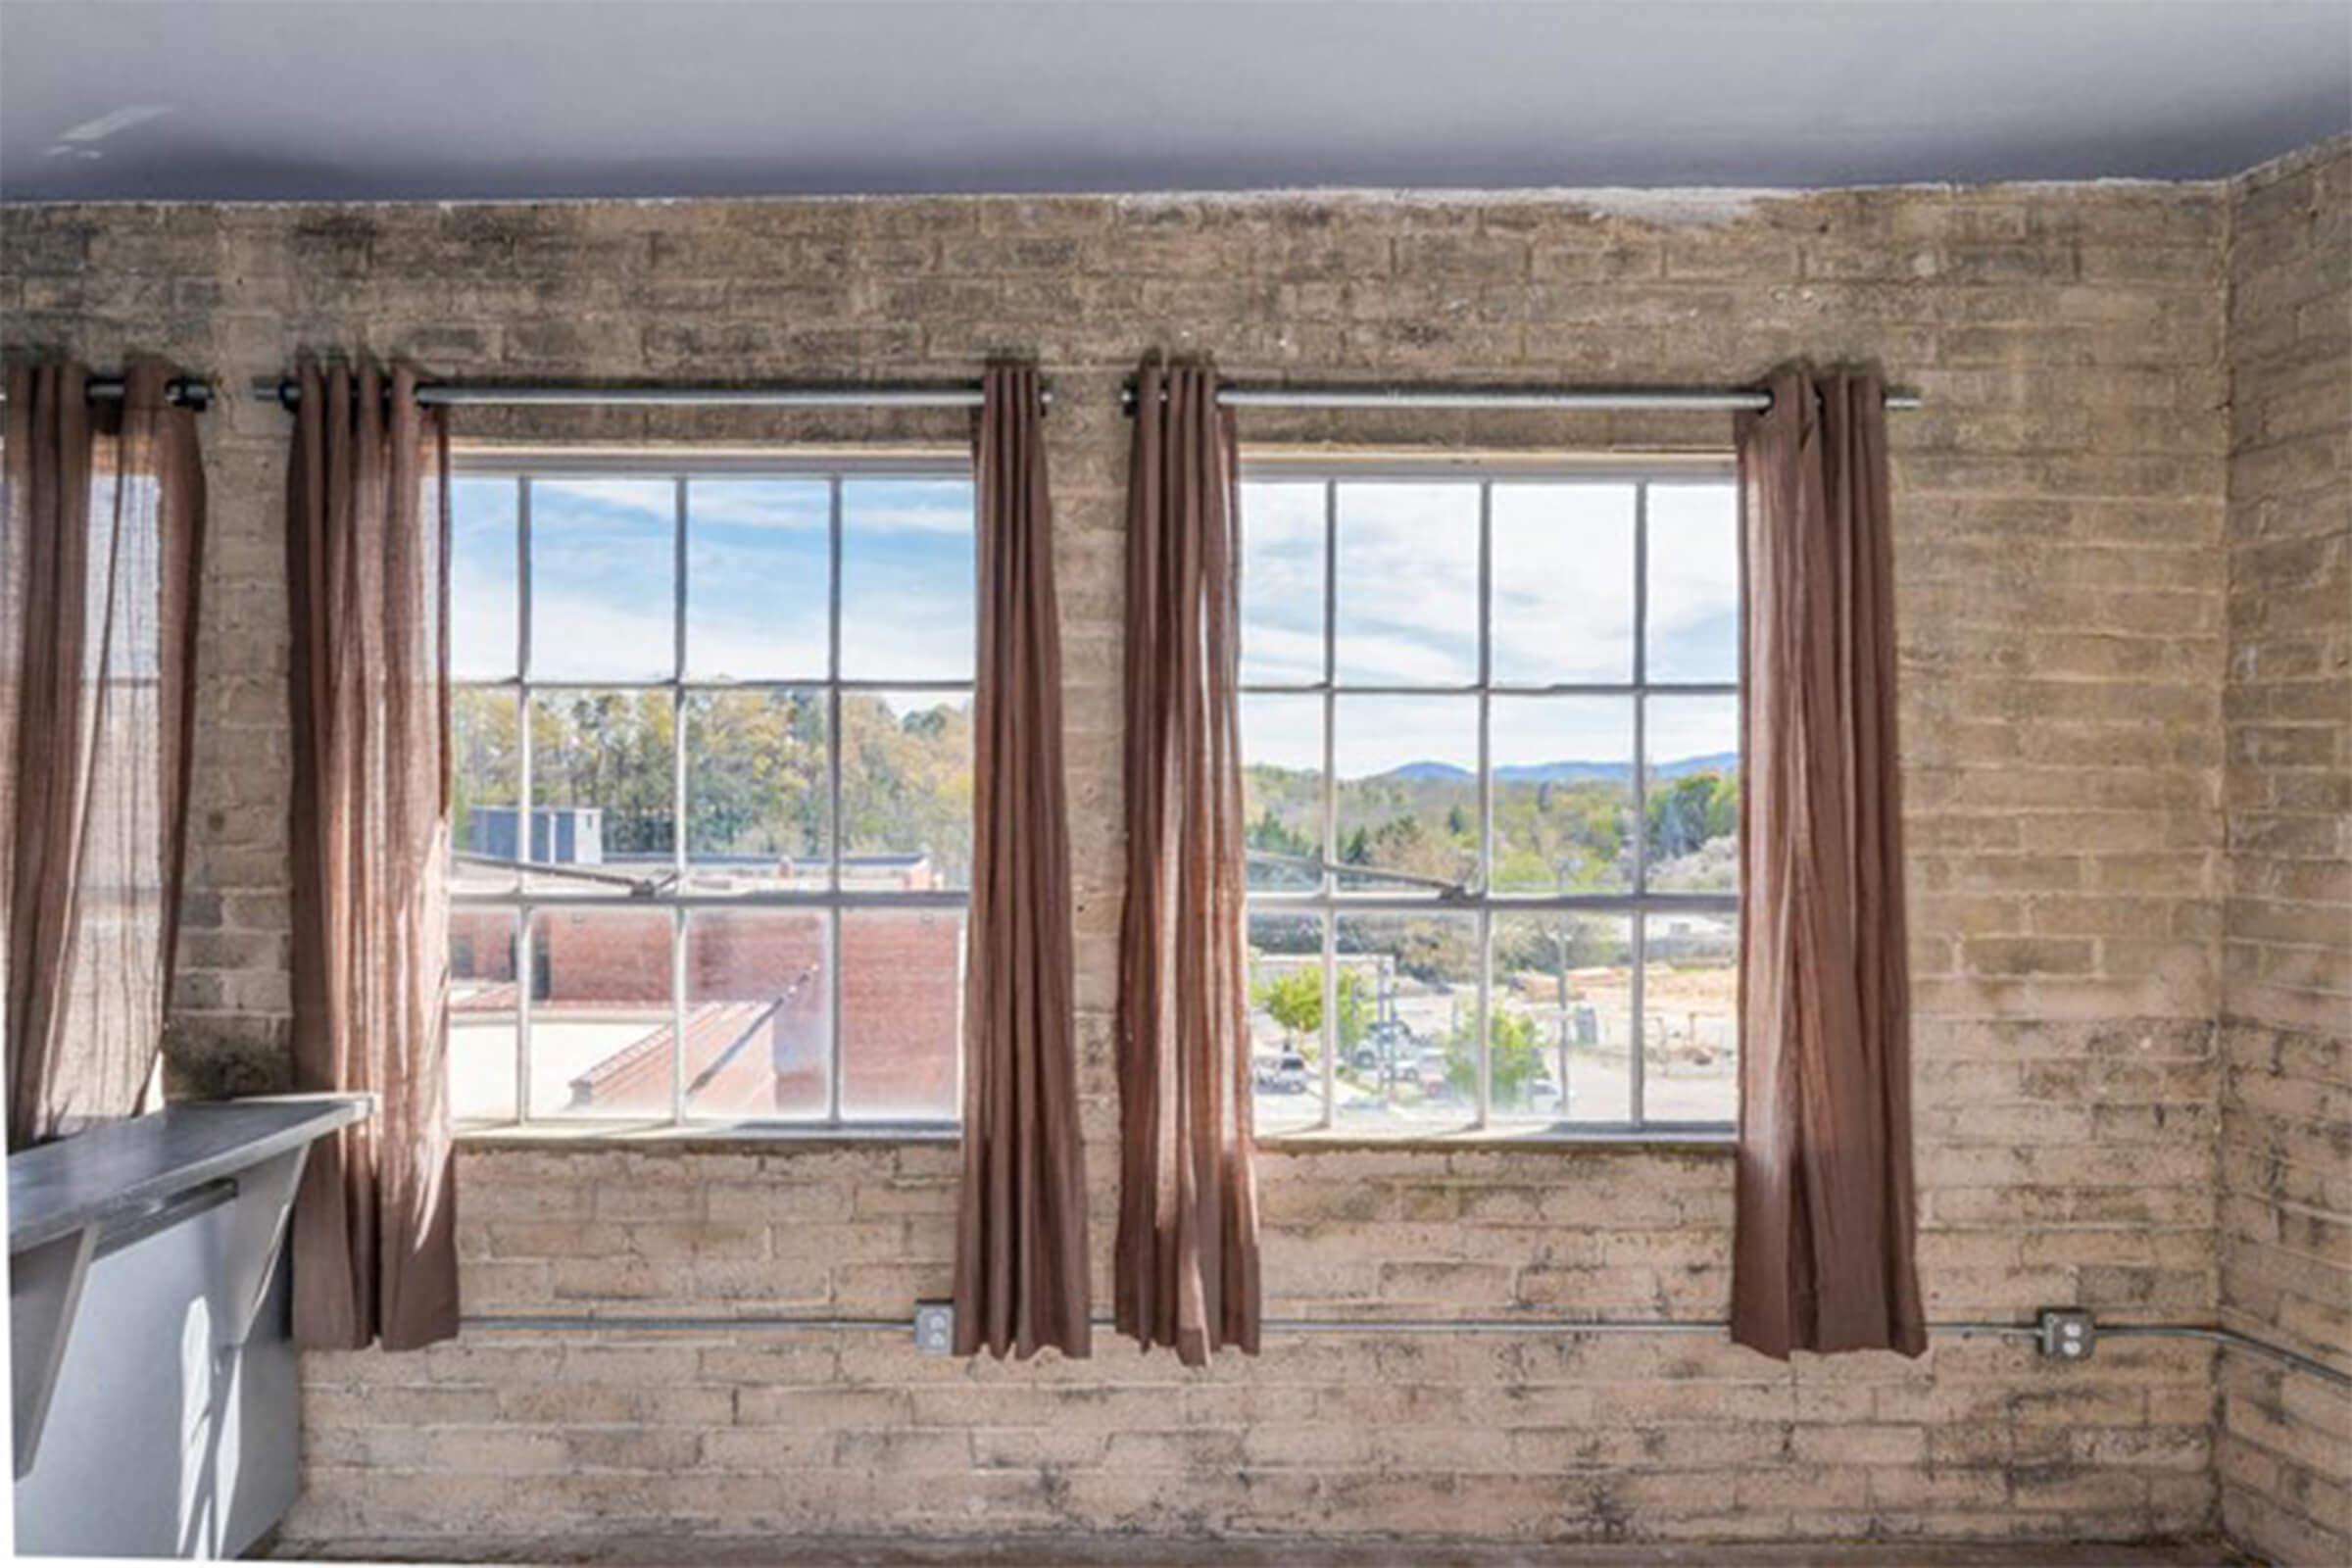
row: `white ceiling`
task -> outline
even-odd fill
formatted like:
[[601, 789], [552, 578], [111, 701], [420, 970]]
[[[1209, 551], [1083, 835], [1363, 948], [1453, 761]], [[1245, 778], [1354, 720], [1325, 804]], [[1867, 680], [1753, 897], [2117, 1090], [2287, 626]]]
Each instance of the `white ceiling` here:
[[2215, 177], [2352, 125], [2352, 0], [1713, 0], [1338, 3], [1334, 0], [0, 0], [0, 199], [437, 198], [950, 190], [1117, 190], [1321, 186], [1790, 185], [2004, 178]]

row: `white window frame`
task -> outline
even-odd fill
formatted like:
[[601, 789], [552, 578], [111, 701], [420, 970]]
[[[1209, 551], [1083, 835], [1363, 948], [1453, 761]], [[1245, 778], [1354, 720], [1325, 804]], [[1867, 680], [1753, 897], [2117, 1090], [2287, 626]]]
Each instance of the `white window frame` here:
[[[901, 455], [631, 453], [508, 450], [454, 454], [453, 480], [512, 479], [516, 487], [517, 610], [515, 677], [488, 681], [452, 677], [451, 690], [508, 692], [516, 704], [518, 779], [515, 875], [512, 889], [452, 893], [452, 907], [513, 909], [516, 980], [515, 1113], [511, 1121], [472, 1119], [466, 1125], [592, 1129], [604, 1123], [642, 1128], [645, 1115], [533, 1115], [531, 1102], [531, 995], [535, 973], [533, 916], [544, 908], [631, 913], [666, 909], [670, 918], [671, 1094], [666, 1129], [690, 1132], [739, 1128], [780, 1134], [953, 1137], [959, 1131], [963, 1082], [960, 1029], [942, 1046], [956, 1057], [955, 1113], [921, 1120], [845, 1114], [840, 928], [845, 910], [969, 912], [969, 889], [887, 891], [842, 887], [842, 696], [861, 692], [974, 698], [976, 677], [957, 681], [842, 677], [843, 482], [871, 477], [962, 482], [978, 489], [970, 458], [943, 452]], [[691, 1116], [685, 1065], [689, 924], [694, 911], [808, 910], [823, 915], [827, 1032], [826, 1107], [823, 1115], [747, 1118]], [[533, 679], [531, 481], [594, 480], [670, 481], [673, 489], [673, 651], [669, 679]], [[671, 699], [674, 829], [667, 885], [622, 898], [534, 885], [524, 871], [533, 838], [531, 702], [538, 692], [668, 693]], [[692, 892], [688, 876], [689, 763], [685, 708], [694, 695], [819, 690], [827, 704], [827, 887], [714, 894]], [[825, 480], [828, 490], [827, 668], [809, 675], [739, 680], [693, 678], [687, 672], [691, 480]], [[960, 1019], [968, 945], [955, 983]]]
[[[1319, 919], [1322, 943], [1320, 1116], [1312, 1124], [1268, 1131], [1266, 1141], [1343, 1133], [1337, 1119], [1338, 921], [1350, 915], [1475, 915], [1478, 975], [1473, 1036], [1478, 1043], [1475, 1103], [1468, 1123], [1433, 1121], [1368, 1135], [1383, 1142], [1444, 1137], [1456, 1130], [1487, 1131], [1494, 1125], [1490, 1012], [1494, 916], [1564, 911], [1627, 916], [1635, 1045], [1629, 1058], [1631, 1119], [1508, 1122], [1508, 1134], [1571, 1142], [1729, 1138], [1737, 1121], [1657, 1120], [1644, 1113], [1646, 916], [1684, 913], [1740, 917], [1743, 889], [1730, 893], [1658, 893], [1647, 890], [1647, 766], [1644, 716], [1649, 697], [1728, 697], [1744, 701], [1747, 587], [1743, 545], [1740, 552], [1740, 669], [1729, 684], [1647, 680], [1648, 498], [1651, 485], [1737, 482], [1737, 464], [1729, 455], [1523, 459], [1492, 454], [1440, 459], [1250, 454], [1244, 452], [1241, 482], [1316, 482], [1323, 488], [1323, 674], [1314, 682], [1243, 682], [1241, 696], [1320, 697], [1322, 705], [1321, 812], [1323, 867], [1314, 889], [1249, 889], [1245, 915], [1291, 913]], [[1340, 486], [1367, 481], [1477, 483], [1479, 501], [1477, 679], [1453, 686], [1371, 684], [1337, 680]], [[1632, 484], [1635, 488], [1632, 678], [1627, 682], [1513, 683], [1493, 680], [1492, 494], [1497, 485], [1566, 482]], [[1496, 696], [1630, 698], [1633, 710], [1633, 884], [1627, 892], [1581, 895], [1495, 893], [1485, 884], [1494, 862], [1491, 702]], [[1476, 881], [1440, 899], [1343, 889], [1340, 874], [1368, 875], [1339, 862], [1335, 723], [1338, 699], [1345, 696], [1400, 697], [1474, 696], [1478, 702], [1478, 792], [1480, 861]], [[1247, 501], [1238, 504], [1245, 554], [1249, 522]], [[1562, 1084], [1562, 1112], [1573, 1102], [1573, 1088]], [[1735, 1061], [1744, 1054], [1734, 1015]]]

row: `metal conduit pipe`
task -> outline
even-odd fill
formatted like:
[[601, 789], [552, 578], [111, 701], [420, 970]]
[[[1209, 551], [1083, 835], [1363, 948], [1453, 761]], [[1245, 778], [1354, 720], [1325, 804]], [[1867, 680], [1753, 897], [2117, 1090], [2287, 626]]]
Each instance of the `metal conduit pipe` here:
[[[636, 1332], [645, 1333], [812, 1332], [908, 1334], [909, 1319], [873, 1316], [604, 1314], [481, 1313], [465, 1315], [464, 1327], [490, 1332], [585, 1333]], [[1712, 1320], [1581, 1320], [1550, 1318], [1432, 1318], [1365, 1319], [1289, 1317], [1263, 1320], [1267, 1332], [1326, 1335], [1501, 1336], [1722, 1336], [1730, 1325]], [[2096, 1333], [2104, 1339], [2180, 1339], [2200, 1341], [2260, 1356], [2339, 1387], [2352, 1388], [2352, 1374], [2310, 1356], [2227, 1329], [2202, 1325], [2149, 1324], [2101, 1324]], [[1929, 1324], [1932, 1333], [1959, 1338], [1993, 1338], [2041, 1342], [2046, 1334], [2041, 1324], [1948, 1319]], [[1093, 1326], [1107, 1333], [1115, 1330], [1111, 1318], [1097, 1317]]]

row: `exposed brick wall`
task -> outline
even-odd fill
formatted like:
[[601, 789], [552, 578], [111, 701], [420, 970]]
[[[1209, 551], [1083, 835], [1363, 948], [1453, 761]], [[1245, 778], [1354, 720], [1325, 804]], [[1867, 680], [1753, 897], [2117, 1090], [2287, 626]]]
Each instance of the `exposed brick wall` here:
[[[1257, 1362], [1230, 1356], [1201, 1374], [1105, 1340], [1090, 1363], [970, 1364], [913, 1354], [906, 1331], [814, 1335], [478, 1334], [416, 1356], [313, 1356], [305, 1389], [313, 1486], [294, 1522], [300, 1536], [889, 1529], [942, 1533], [1067, 1528], [1489, 1535], [1515, 1538], [2114, 1537], [2193, 1532], [2210, 1516], [2211, 1352], [2181, 1342], [2117, 1342], [2084, 1368], [2052, 1369], [2013, 1343], [1939, 1341], [1922, 1363], [1876, 1355], [1778, 1365], [1706, 1337], [1322, 1337], [1272, 1332]], [[948, 1285], [956, 1158], [952, 1148], [909, 1146], [789, 1155], [505, 1151], [467, 1154], [466, 1288], [477, 1310], [898, 1312]], [[1373, 1151], [1266, 1159], [1269, 1310], [1285, 1314], [1560, 1312], [1698, 1316], [1720, 1311], [1730, 1210], [1722, 1159], [1711, 1155]]]
[[[2253, 172], [2233, 186], [2230, 281], [2229, 670], [2225, 691], [2227, 860], [2221, 1042], [2221, 1312], [2225, 1324], [2352, 1369], [2352, 142], [2338, 141]], [[2234, 1536], [2288, 1562], [2352, 1562], [2352, 1396], [2234, 1355], [2223, 1373], [2220, 1458], [2226, 1523]]]
[[[1723, 383], [1795, 356], [1876, 358], [1930, 405], [1892, 421], [1915, 944], [1924, 1284], [1935, 1316], [2013, 1318], [2069, 1299], [2115, 1318], [2207, 1318], [2216, 1309], [2214, 1018], [2220, 998], [2226, 186], [1876, 189], [1788, 198], [926, 199], [456, 207], [58, 207], [0, 214], [0, 299], [10, 343], [172, 353], [232, 391], [205, 427], [214, 497], [194, 900], [172, 1062], [187, 1087], [217, 1093], [281, 1081], [285, 1002], [283, 610], [275, 517], [286, 419], [234, 393], [307, 345], [410, 353], [435, 373], [508, 380], [966, 375], [992, 350], [1033, 352], [1053, 370], [1083, 1080], [1100, 1268], [1110, 1248], [1114, 1084], [1109, 1044], [1119, 889], [1120, 378], [1147, 347], [1212, 349], [1237, 375]], [[1037, 1524], [1573, 1537], [1849, 1534], [2127, 1538], [2196, 1530], [2213, 1521], [2211, 1353], [2193, 1345], [2116, 1343], [2087, 1368], [2047, 1370], [2018, 1347], [1942, 1341], [1920, 1365], [1863, 1356], [1785, 1367], [1697, 1339], [1272, 1338], [1266, 1356], [1191, 1374], [1106, 1342], [1091, 1363], [1004, 1368], [922, 1360], [899, 1338], [471, 1335], [423, 1355], [311, 1359], [308, 1484], [294, 1536], [786, 1525], [955, 1532]], [[476, 1309], [762, 1308], [895, 1313], [947, 1289], [954, 1152], [946, 1147], [596, 1152], [483, 1146], [462, 1156], [466, 1295]], [[1726, 1298], [1731, 1166], [1719, 1152], [1324, 1150], [1266, 1158], [1267, 1278], [1276, 1313], [1721, 1315]], [[1258, 442], [1721, 449], [1724, 418], [1368, 414], [1249, 417]], [[935, 416], [690, 416], [612, 413], [535, 420], [468, 415], [467, 433], [541, 437], [961, 440], [963, 421]]]

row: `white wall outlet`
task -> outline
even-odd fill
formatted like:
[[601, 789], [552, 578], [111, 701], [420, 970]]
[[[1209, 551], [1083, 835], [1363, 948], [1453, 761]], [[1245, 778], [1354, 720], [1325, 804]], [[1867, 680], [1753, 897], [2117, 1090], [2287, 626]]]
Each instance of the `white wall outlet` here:
[[914, 1311], [914, 1331], [916, 1347], [921, 1353], [944, 1355], [952, 1353], [954, 1339], [954, 1306], [948, 1302], [917, 1302]]

